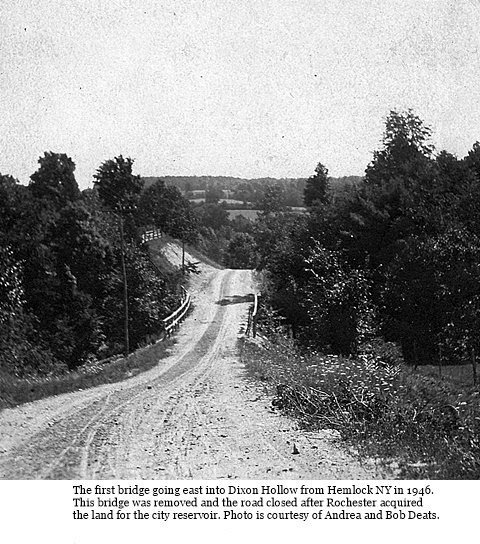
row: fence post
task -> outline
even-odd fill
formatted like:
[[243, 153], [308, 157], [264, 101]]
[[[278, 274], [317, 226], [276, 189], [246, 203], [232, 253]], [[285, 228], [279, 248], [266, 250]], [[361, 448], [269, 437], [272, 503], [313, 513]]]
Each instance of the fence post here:
[[258, 295], [256, 292], [254, 295], [254, 306], [252, 314], [252, 330], [253, 338], [256, 338], [257, 325], [258, 305]]

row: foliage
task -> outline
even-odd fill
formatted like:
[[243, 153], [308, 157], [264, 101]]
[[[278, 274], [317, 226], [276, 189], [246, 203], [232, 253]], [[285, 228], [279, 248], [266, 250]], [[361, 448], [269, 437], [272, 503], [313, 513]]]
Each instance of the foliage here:
[[18, 235], [21, 228], [21, 224], [23, 219], [26, 214], [30, 192], [27, 187], [21, 186], [16, 179], [11, 176], [0, 174], [0, 236], [4, 238], [7, 236], [10, 240]]
[[280, 187], [276, 186], [271, 186], [266, 188], [262, 200], [261, 204], [262, 216], [268, 216], [269, 214], [273, 214], [285, 211], [286, 207], [285, 202], [285, 196], [284, 192]]
[[303, 218], [295, 214], [283, 212], [277, 213], [262, 213], [258, 218], [254, 234], [259, 254], [259, 261], [258, 268], [263, 269], [267, 268], [270, 262], [273, 265], [277, 258], [283, 259], [283, 255], [289, 255], [293, 249], [294, 244], [299, 232], [301, 232], [303, 227]]
[[[260, 267], [266, 270], [263, 291], [272, 307], [279, 312], [300, 344], [338, 353], [353, 353], [377, 327], [386, 338], [400, 343], [406, 360], [417, 364], [438, 362], [441, 350], [443, 358], [460, 361], [472, 347], [477, 348], [479, 283], [477, 270], [479, 261], [478, 246], [480, 207], [479, 148], [478, 143], [463, 161], [444, 150], [435, 157], [429, 139], [431, 131], [410, 109], [404, 112], [391, 111], [387, 118], [381, 148], [374, 152], [372, 163], [367, 167], [364, 182], [346, 191], [341, 199], [311, 199], [307, 219], [288, 227], [279, 211], [264, 212], [255, 234], [260, 256]], [[326, 185], [328, 181], [326, 169], [319, 163], [317, 174]], [[317, 180], [314, 175], [306, 185], [307, 196]]]
[[219, 187], [215, 185], [212, 185], [206, 190], [205, 195], [205, 203], [210, 204], [218, 204], [220, 200], [223, 196], [223, 192]]
[[[123, 283], [121, 277], [121, 262], [122, 248], [119, 221], [125, 224], [130, 234], [127, 241], [127, 284], [129, 288], [131, 346], [136, 347], [162, 329], [162, 320], [175, 305], [179, 297], [178, 289], [179, 278], [174, 274], [165, 273], [160, 276], [136, 241], [135, 210], [126, 208], [136, 202], [142, 185], [139, 177], [131, 174], [132, 160], [121, 157], [105, 162], [97, 171], [96, 190], [80, 194], [75, 181], [73, 161], [63, 154], [46, 153], [39, 161], [40, 166], [28, 187], [20, 186], [11, 176], [0, 176], [0, 348], [1, 372], [20, 377], [57, 374], [84, 366], [96, 357], [104, 357], [123, 348]], [[172, 197], [169, 202], [169, 229], [186, 237], [186, 223], [193, 218], [188, 215], [189, 206], [176, 189], [170, 188], [165, 194]]]
[[207, 203], [195, 208], [195, 213], [199, 226], [219, 231], [223, 227], [227, 227], [229, 224], [229, 215], [227, 210], [223, 205]]
[[98, 192], [100, 199], [108, 208], [126, 213], [131, 213], [137, 206], [139, 197], [143, 187], [143, 182], [139, 175], [133, 175], [133, 159], [121, 155], [112, 159], [105, 161], [98, 169], [94, 177], [94, 185]]
[[239, 269], [255, 268], [257, 259], [256, 246], [254, 238], [249, 233], [237, 232], [232, 237], [226, 251], [225, 259], [225, 264], [230, 268], [241, 268]]
[[0, 372], [8, 372], [15, 376], [22, 377], [26, 375], [34, 368], [37, 374], [44, 374], [52, 370], [53, 366], [58, 364], [48, 348], [36, 332], [34, 319], [24, 312], [25, 296], [22, 280], [23, 272], [22, 264], [16, 261], [11, 248], [0, 244]]
[[56, 208], [60, 208], [70, 202], [74, 201], [80, 197], [80, 192], [74, 175], [75, 165], [71, 158], [64, 154], [49, 152], [45, 152], [43, 157], [39, 158], [40, 167], [31, 177], [31, 181], [30, 186], [33, 196], [38, 199], [43, 199], [47, 201]]
[[151, 225], [159, 228], [165, 233], [180, 239], [191, 241], [195, 240], [196, 228], [196, 219], [190, 204], [181, 194], [177, 188], [172, 186], [166, 186], [162, 180], [158, 180], [153, 184], [146, 188], [141, 194], [139, 204], [139, 216], [144, 225]]
[[305, 278], [299, 290], [299, 295], [302, 301], [302, 307], [308, 318], [301, 332], [300, 337], [305, 344], [328, 351], [346, 355], [356, 353], [361, 343], [365, 341], [372, 334], [374, 327], [374, 312], [371, 306], [369, 297], [370, 287], [368, 279], [362, 271], [350, 269], [343, 261], [339, 254], [328, 250], [315, 243], [305, 258]]
[[374, 312], [369, 301], [369, 283], [364, 273], [350, 268], [338, 252], [325, 249], [315, 240], [312, 245], [299, 249], [295, 243], [288, 252], [274, 256], [266, 267], [269, 273], [265, 278], [262, 290], [267, 296], [267, 302], [278, 308], [281, 314], [291, 328], [294, 336], [302, 345], [329, 352], [346, 354], [355, 353], [360, 345], [374, 330]]
[[385, 130], [382, 143], [382, 149], [374, 152], [372, 162], [366, 169], [365, 180], [367, 184], [378, 185], [399, 178], [408, 184], [421, 181], [429, 167], [434, 147], [428, 141], [432, 131], [424, 125], [423, 121], [410, 110], [405, 112], [391, 111], [385, 122]]
[[315, 170], [315, 174], [308, 179], [304, 191], [304, 203], [306, 207], [312, 207], [319, 203], [323, 204], [327, 203], [330, 196], [329, 191], [328, 169], [319, 162]]
[[250, 374], [262, 380], [274, 395], [273, 406], [294, 417], [307, 429], [333, 429], [367, 455], [383, 458], [387, 475], [403, 478], [476, 479], [480, 478], [480, 405], [478, 391], [461, 389], [412, 373], [401, 364], [389, 364], [374, 351], [348, 358], [300, 352], [284, 338], [263, 347], [245, 341], [242, 351], [242, 358]]
[[417, 364], [438, 361], [440, 345], [446, 358], [461, 360], [468, 354], [470, 349], [480, 347], [479, 327], [480, 323], [480, 271], [478, 265], [480, 261], [480, 239], [464, 230], [454, 229], [438, 237], [418, 237], [409, 239], [388, 269], [387, 278], [383, 291], [383, 305], [385, 309], [385, 319], [384, 330], [387, 335], [401, 343], [406, 360]]

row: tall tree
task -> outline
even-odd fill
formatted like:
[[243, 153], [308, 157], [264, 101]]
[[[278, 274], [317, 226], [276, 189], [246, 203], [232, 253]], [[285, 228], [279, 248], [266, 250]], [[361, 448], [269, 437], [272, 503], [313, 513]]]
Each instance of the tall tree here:
[[403, 112], [391, 111], [386, 120], [381, 149], [374, 152], [372, 163], [366, 169], [365, 181], [369, 184], [377, 185], [397, 179], [401, 179], [404, 183], [411, 184], [425, 177], [432, 163], [432, 156], [434, 149], [429, 140], [431, 133], [430, 127], [425, 126], [422, 120], [410, 109]]
[[157, 180], [154, 184], [144, 190], [140, 198], [139, 205], [139, 215], [144, 224], [148, 224], [153, 225], [159, 228], [164, 232], [178, 238], [184, 239], [187, 241], [192, 238], [195, 228], [195, 220], [192, 208], [188, 200], [184, 198], [178, 188], [166, 185], [163, 180]]
[[17, 237], [22, 223], [22, 216], [25, 215], [25, 209], [28, 205], [30, 193], [27, 187], [20, 185], [16, 179], [11, 176], [0, 174], [0, 237], [9, 237], [7, 238]]
[[480, 182], [480, 142], [476, 141], [473, 145], [473, 149], [469, 151], [467, 156], [465, 158], [466, 165], [476, 174], [479, 182]]
[[39, 158], [40, 167], [31, 177], [30, 187], [33, 195], [37, 198], [51, 203], [58, 209], [70, 202], [77, 200], [80, 196], [80, 192], [74, 175], [75, 165], [71, 158], [64, 154], [49, 152], [45, 152], [44, 156]]
[[315, 169], [315, 174], [308, 179], [304, 191], [304, 203], [306, 207], [311, 208], [318, 204], [326, 204], [329, 199], [329, 184], [328, 169], [321, 163], [319, 163]]
[[257, 250], [255, 240], [252, 235], [242, 232], [237, 232], [232, 237], [227, 248], [225, 257], [226, 265], [230, 268], [254, 268], [257, 263]]
[[112, 159], [105, 161], [98, 169], [94, 177], [94, 185], [102, 202], [111, 209], [128, 213], [137, 206], [140, 194], [143, 188], [144, 183], [139, 175], [134, 175], [132, 171], [133, 163], [133, 159], [121, 155]]

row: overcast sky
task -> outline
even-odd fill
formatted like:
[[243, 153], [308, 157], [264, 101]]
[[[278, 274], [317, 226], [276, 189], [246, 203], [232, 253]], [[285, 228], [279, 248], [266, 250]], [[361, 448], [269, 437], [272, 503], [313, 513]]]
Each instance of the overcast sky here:
[[83, 189], [91, 183], [93, 173], [103, 161], [121, 154], [135, 158], [135, 173], [143, 175], [231, 175], [241, 177], [303, 177], [311, 175], [320, 161], [335, 175], [362, 174], [381, 138], [385, 117], [391, 109], [411, 108], [433, 129], [435, 145], [463, 157], [480, 137], [480, 2], [476, 0], [110, 0], [2, 0], [0, 7], [0, 173], [13, 175], [25, 184], [36, 169], [38, 157], [47, 151], [67, 153], [77, 165], [77, 180]]

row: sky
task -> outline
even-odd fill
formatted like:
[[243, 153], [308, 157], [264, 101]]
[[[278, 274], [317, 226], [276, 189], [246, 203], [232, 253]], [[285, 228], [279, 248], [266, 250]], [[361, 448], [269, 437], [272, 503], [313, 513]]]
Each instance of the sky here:
[[65, 153], [76, 163], [76, 177], [82, 190], [91, 184], [94, 173], [103, 162], [121, 154], [135, 159], [134, 172], [143, 176], [182, 175], [221, 175], [241, 177], [309, 177], [321, 161], [333, 176], [362, 175], [375, 150], [380, 147], [385, 119], [389, 111], [411, 108], [432, 129], [434, 145], [463, 157], [480, 137], [480, 0], [113, 0], [2, 0], [0, 7], [0, 173], [12, 175], [25, 184], [38, 167], [37, 160], [46, 151]]

